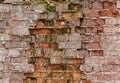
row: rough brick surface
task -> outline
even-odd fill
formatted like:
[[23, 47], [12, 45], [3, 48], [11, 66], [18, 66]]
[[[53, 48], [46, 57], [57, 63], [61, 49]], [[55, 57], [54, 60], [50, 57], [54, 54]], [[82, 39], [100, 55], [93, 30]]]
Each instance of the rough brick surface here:
[[[51, 12], [46, 9], [47, 4], [43, 2], [36, 3], [37, 0], [0, 0], [0, 83], [120, 83], [120, 51], [120, 19], [120, 1], [118, 0], [71, 0], [71, 2], [65, 2], [61, 4], [62, 0], [57, 0], [59, 3], [55, 8], [55, 12]], [[33, 1], [33, 4], [30, 3]], [[39, 0], [44, 1], [46, 0]]]

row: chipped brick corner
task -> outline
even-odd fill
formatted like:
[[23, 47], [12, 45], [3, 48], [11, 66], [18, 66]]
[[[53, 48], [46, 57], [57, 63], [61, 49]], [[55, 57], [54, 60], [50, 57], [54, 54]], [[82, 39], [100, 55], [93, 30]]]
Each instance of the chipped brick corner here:
[[67, 2], [68, 3], [60, 3], [55, 7], [55, 11], [51, 12], [46, 9], [46, 4], [43, 3], [39, 4], [34, 3], [34, 4], [27, 3], [31, 0], [1, 0], [0, 3], [0, 83], [119, 83], [120, 81], [120, 73], [119, 75], [120, 69], [120, 61], [119, 54], [120, 42], [119, 26], [120, 16], [119, 18], [120, 0], [71, 0], [71, 3]]

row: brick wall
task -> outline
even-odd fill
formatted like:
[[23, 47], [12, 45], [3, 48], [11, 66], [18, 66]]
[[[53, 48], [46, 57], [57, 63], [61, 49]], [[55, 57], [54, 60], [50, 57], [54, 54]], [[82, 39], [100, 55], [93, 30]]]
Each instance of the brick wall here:
[[119, 27], [120, 21], [119, 23], [120, 16], [119, 18], [120, 0], [71, 0], [71, 3], [69, 2], [64, 3], [59, 0], [61, 3], [58, 4], [53, 8], [49, 10], [50, 7], [46, 8], [48, 5], [45, 3], [31, 4], [30, 0], [0, 0], [0, 11], [0, 83], [119, 83], [120, 81], [120, 73], [119, 75], [120, 69], [120, 63], [119, 52], [120, 46], [119, 42], [120, 40], [119, 32]]

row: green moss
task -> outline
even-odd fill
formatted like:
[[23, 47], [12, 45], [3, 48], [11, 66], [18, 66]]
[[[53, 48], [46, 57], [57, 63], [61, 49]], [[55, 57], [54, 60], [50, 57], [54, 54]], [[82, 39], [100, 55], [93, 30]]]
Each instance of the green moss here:
[[1, 75], [0, 77], [0, 80], [3, 79]]
[[29, 5], [30, 5], [34, 2], [31, 1], [29, 1], [24, 4]]
[[0, 0], [0, 4], [2, 4], [4, 0]]
[[72, 3], [68, 5], [68, 10], [73, 10], [74, 8], [74, 3], [73, 5]]
[[53, 35], [51, 34], [47, 35], [45, 37], [46, 42], [47, 42], [51, 43], [53, 40]]
[[55, 6], [50, 6], [52, 5], [47, 4], [46, 9], [51, 12], [55, 12], [56, 8], [55, 10]]
[[31, 48], [31, 53], [34, 57], [36, 53], [36, 52], [34, 48]]

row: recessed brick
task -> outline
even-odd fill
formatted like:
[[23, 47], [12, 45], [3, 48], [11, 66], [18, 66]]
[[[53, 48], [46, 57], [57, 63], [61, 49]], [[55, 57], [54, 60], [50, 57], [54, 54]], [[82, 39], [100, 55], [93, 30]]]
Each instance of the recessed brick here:
[[103, 55], [103, 50], [94, 50], [92, 51], [91, 52], [91, 56], [103, 56], [104, 54]]
[[33, 35], [38, 34], [50, 34], [50, 29], [44, 28], [42, 29], [32, 29], [28, 30], [30, 31], [30, 34], [35, 34]]

